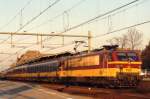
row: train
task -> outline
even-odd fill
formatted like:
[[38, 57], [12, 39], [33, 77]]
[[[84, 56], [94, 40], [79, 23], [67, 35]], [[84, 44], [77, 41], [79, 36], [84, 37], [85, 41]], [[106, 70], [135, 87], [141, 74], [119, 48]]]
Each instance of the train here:
[[95, 49], [89, 52], [85, 51], [74, 53], [66, 52], [58, 54], [48, 56], [39, 58], [19, 65], [15, 67], [12, 67], [6, 70], [1, 74], [3, 74], [3, 78], [11, 80], [33, 81], [44, 81], [52, 83], [77, 84], [83, 84], [96, 86], [117, 87], [136, 87], [139, 83], [141, 79], [140, 77], [141, 69], [141, 62], [140, 55], [139, 51], [135, 50], [125, 49], [119, 49], [117, 45], [106, 45], [101, 49]]

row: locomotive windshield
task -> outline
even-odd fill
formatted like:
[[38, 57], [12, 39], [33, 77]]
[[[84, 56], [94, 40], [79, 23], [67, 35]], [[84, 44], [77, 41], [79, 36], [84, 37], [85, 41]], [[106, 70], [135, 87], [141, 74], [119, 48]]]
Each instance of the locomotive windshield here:
[[137, 54], [134, 52], [118, 52], [117, 55], [118, 60], [123, 61], [129, 61], [127, 60], [134, 61], [138, 61], [139, 60]]
[[130, 53], [127, 53], [128, 58], [132, 61], [138, 61], [138, 57], [136, 53], [132, 52], [128, 52]]
[[126, 53], [122, 52], [118, 52], [117, 55], [118, 60], [123, 61], [129, 60], [128, 59]]

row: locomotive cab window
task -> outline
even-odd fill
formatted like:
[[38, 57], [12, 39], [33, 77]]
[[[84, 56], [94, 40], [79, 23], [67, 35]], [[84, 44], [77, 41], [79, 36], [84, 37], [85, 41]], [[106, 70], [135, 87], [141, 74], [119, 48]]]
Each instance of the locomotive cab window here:
[[128, 55], [128, 59], [131, 61], [138, 61], [139, 59], [136, 53], [134, 52], [128, 52], [127, 55]]
[[118, 52], [117, 55], [118, 60], [123, 61], [138, 61], [139, 59], [139, 58], [135, 52]]
[[118, 52], [117, 55], [118, 60], [121, 61], [127, 61], [128, 59], [128, 58], [125, 52]]

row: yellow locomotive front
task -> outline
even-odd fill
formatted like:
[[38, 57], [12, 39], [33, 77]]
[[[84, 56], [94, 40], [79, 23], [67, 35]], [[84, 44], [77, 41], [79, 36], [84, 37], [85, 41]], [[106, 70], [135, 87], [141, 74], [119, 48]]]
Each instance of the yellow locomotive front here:
[[141, 64], [140, 56], [139, 55], [137, 51], [129, 50], [116, 50], [115, 52], [114, 50], [112, 54], [111, 52], [111, 57], [110, 55], [107, 63], [107, 64], [109, 68], [112, 68], [113, 74], [112, 72], [112, 77], [116, 78], [115, 83], [116, 84], [122, 86], [137, 86], [137, 85], [140, 80]]

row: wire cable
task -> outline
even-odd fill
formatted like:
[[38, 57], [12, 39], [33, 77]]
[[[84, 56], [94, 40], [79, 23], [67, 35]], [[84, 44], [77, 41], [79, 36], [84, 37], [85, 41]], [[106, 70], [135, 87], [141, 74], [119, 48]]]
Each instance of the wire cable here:
[[19, 12], [14, 16], [4, 25], [0, 27], [0, 30], [5, 28], [6, 27], [12, 22], [13, 22], [16, 17], [29, 5], [33, 0], [29, 0], [23, 8], [21, 8]]
[[150, 23], [150, 19], [149, 21], [146, 21], [139, 23], [129, 26], [119, 29], [109, 32], [108, 32], [104, 34], [98, 35], [92, 38], [96, 38], [104, 36], [117, 32], [121, 31], [134, 27], [139, 26], [145, 24]]
[[38, 14], [32, 18], [32, 19], [27, 22], [20, 28], [15, 32], [18, 32], [31, 23], [44, 13], [50, 8], [52, 7], [60, 1], [62, 0], [57, 0], [54, 2], [42, 11]]
[[[110, 14], [115, 12], [126, 7], [135, 3], [141, 0], [135, 0], [133, 1], [118, 7], [107, 12], [103, 14], [98, 15], [95, 17], [84, 22], [77, 25], [71, 27], [57, 34], [67, 33], [65, 32], [67, 32], [82, 26], [91, 22], [99, 18], [103, 17], [107, 15], [111, 15]], [[51, 38], [53, 37], [49, 37], [49, 38], [43, 40], [43, 42]]]
[[41, 27], [48, 23], [53, 21], [55, 19], [63, 15], [65, 11], [66, 12], [69, 12], [73, 9], [80, 5], [85, 1], [87, 0], [81, 0], [78, 2], [70, 8], [66, 10], [65, 10], [61, 13], [55, 16], [48, 20], [47, 20], [40, 24], [35, 26], [28, 29], [26, 30], [28, 31]]
[[[60, 1], [62, 0], [56, 0], [56, 1], [47, 7], [47, 8], [42, 11], [37, 15], [23, 25], [21, 26], [23, 27], [21, 27], [17, 30], [13, 33], [15, 33], [19, 32], [21, 30], [35, 20], [45, 12], [50, 8], [56, 4]], [[8, 38], [1, 42], [2, 43], [3, 43], [9, 39], [11, 37], [9, 36]]]
[[95, 20], [101, 17], [103, 17], [114, 12], [126, 7], [135, 3], [141, 0], [135, 0], [133, 1], [128, 3], [114, 9], [107, 12], [103, 14], [101, 14], [95, 17], [84, 22], [74, 26], [60, 33], [64, 33], [77, 28], [89, 23], [90, 22]]

